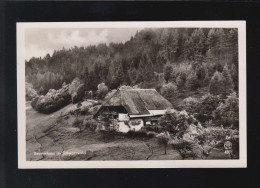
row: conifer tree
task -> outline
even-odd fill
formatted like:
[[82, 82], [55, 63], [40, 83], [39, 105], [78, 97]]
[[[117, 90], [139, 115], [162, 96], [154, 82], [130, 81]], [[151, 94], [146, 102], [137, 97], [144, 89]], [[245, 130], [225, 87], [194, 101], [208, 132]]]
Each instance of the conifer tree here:
[[116, 75], [117, 78], [120, 84], [123, 84], [124, 82], [124, 74], [123, 69], [121, 64], [120, 64], [117, 70]]
[[210, 81], [209, 89], [211, 94], [218, 95], [218, 94], [222, 94], [223, 92], [223, 81], [222, 74], [217, 71], [216, 71], [214, 75], [212, 77]]
[[88, 67], [85, 67], [84, 76], [84, 87], [86, 91], [87, 89], [88, 82], [89, 76], [89, 74]]
[[165, 66], [164, 73], [164, 78], [166, 82], [167, 84], [171, 76], [171, 74], [173, 70], [173, 69], [169, 64]]
[[154, 76], [153, 67], [153, 66], [150, 59], [148, 57], [145, 68], [143, 71], [143, 75], [144, 81], [148, 81], [148, 82], [152, 80]]
[[141, 71], [139, 69], [137, 72], [136, 79], [135, 83], [137, 84], [144, 81], [143, 75]]
[[231, 65], [230, 73], [233, 81], [234, 89], [236, 91], [238, 91], [238, 67], [234, 64]]
[[196, 29], [192, 34], [190, 38], [191, 42], [190, 40], [192, 47], [192, 52], [193, 60], [197, 61], [201, 61], [202, 60], [204, 55], [206, 51], [206, 45], [205, 47], [206, 39], [206, 38], [201, 28], [200, 29]]
[[180, 72], [176, 79], [176, 83], [179, 89], [180, 88], [181, 88], [185, 85], [186, 81], [186, 74], [182, 72]]
[[186, 88], [189, 90], [194, 90], [198, 88], [199, 86], [199, 85], [196, 73], [193, 71], [192, 71], [187, 78], [186, 84]]
[[205, 86], [208, 86], [210, 81], [209, 72], [206, 68], [205, 72], [206, 72], [203, 82], [204, 87]]
[[232, 92], [234, 87], [232, 78], [229, 70], [227, 65], [225, 65], [222, 73], [223, 81], [223, 92], [224, 94], [228, 94]]

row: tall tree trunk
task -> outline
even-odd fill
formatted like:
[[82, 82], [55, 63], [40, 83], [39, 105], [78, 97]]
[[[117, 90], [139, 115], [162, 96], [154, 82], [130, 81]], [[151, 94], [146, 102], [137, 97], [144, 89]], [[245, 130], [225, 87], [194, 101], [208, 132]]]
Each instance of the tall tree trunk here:
[[165, 156], [167, 153], [167, 145], [165, 145]]

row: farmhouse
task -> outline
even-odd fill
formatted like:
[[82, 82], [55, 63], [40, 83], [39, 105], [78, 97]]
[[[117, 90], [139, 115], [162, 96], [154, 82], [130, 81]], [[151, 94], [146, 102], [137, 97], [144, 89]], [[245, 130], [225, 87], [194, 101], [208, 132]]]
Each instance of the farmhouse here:
[[93, 117], [100, 120], [105, 119], [106, 123], [107, 121], [109, 127], [112, 127], [118, 131], [123, 132], [127, 132], [130, 130], [138, 131], [144, 126], [149, 125], [153, 125], [158, 119], [161, 116], [165, 113], [167, 108], [172, 108], [172, 104], [158, 93], [155, 89], [119, 89], [105, 102], [104, 102], [98, 111]]

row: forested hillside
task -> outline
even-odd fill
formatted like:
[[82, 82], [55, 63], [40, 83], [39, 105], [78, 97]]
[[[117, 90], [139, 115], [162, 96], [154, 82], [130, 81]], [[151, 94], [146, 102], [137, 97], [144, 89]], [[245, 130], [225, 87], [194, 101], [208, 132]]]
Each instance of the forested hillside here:
[[105, 83], [109, 90], [118, 88], [121, 85], [137, 85], [142, 88], [155, 88], [168, 99], [172, 98], [176, 93], [192, 92], [203, 88], [213, 94], [227, 94], [238, 89], [238, 36], [237, 29], [195, 28], [165, 28], [161, 29], [145, 29], [138, 32], [125, 43], [120, 43], [100, 44], [96, 46], [92, 46], [84, 47], [76, 46], [70, 49], [55, 50], [52, 56], [48, 54], [43, 58], [32, 58], [26, 62], [26, 82], [30, 82], [40, 95], [44, 95], [51, 89], [60, 89], [63, 83], [71, 83], [74, 78], [78, 77], [83, 81], [85, 91], [91, 90], [96, 91], [99, 83]]
[[[239, 107], [238, 84], [238, 29], [194, 28], [163, 28], [161, 29], [146, 29], [139, 31], [125, 43], [118, 43], [102, 44], [84, 47], [78, 46], [68, 49], [57, 50], [51, 55], [47, 54], [44, 58], [32, 58], [26, 62], [26, 100], [30, 102], [32, 110], [27, 102], [26, 115], [26, 138], [27, 160], [135, 160], [226, 159], [239, 159]], [[172, 103], [173, 108], [169, 109], [170, 105], [166, 105], [166, 111], [157, 121], [155, 116], [151, 114], [152, 119], [146, 119], [148, 123], [139, 130], [134, 128], [125, 133], [120, 132], [113, 123], [120, 119], [115, 117], [114, 112], [95, 116], [101, 108], [101, 103], [111, 98], [118, 88], [134, 94], [133, 88], [155, 88], [158, 92]], [[58, 150], [59, 156], [35, 155], [35, 151], [46, 152]], [[152, 100], [146, 102], [142, 99], [137, 101], [157, 106]], [[130, 119], [123, 124], [130, 127], [128, 123], [132, 124]], [[79, 153], [71, 155], [71, 151]], [[151, 123], [154, 117], [155, 123]], [[128, 106], [134, 103], [131, 101]], [[69, 153], [68, 157], [64, 153]]]

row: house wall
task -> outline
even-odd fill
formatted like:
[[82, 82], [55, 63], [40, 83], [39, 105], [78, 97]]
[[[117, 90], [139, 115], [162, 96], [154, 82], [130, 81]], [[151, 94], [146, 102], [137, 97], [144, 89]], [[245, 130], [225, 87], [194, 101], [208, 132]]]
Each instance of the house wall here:
[[127, 133], [130, 129], [130, 128], [127, 124], [126, 126], [124, 122], [118, 122], [119, 127], [118, 125], [118, 131], [121, 132]]
[[130, 129], [133, 130], [138, 131], [144, 126], [144, 122], [142, 118], [137, 118], [139, 119], [130, 119], [130, 124], [129, 122], [130, 126]]
[[122, 121], [118, 122], [119, 128], [118, 126], [118, 131], [126, 133], [127, 132], [131, 130], [135, 131], [139, 131], [144, 125], [144, 123], [143, 119], [139, 118], [137, 119], [130, 119], [129, 123], [128, 121], [128, 126], [126, 123]]

